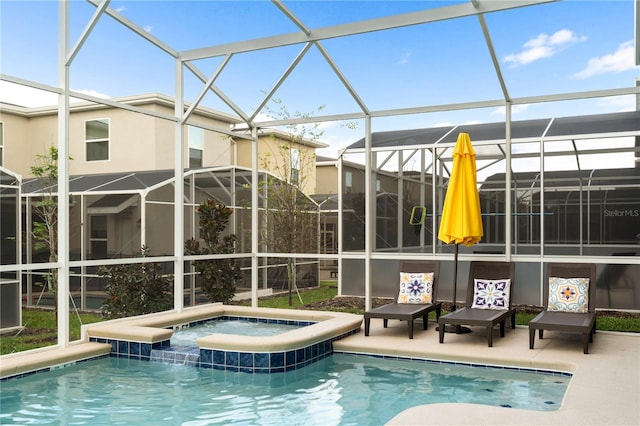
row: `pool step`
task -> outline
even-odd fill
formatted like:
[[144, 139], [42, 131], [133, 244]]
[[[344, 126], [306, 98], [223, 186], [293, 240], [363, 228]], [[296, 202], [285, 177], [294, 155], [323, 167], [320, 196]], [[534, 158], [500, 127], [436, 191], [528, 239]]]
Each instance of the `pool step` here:
[[200, 351], [198, 347], [194, 346], [171, 346], [160, 349], [151, 349], [151, 361], [161, 362], [171, 364], [176, 364], [192, 366], [198, 366], [200, 359]]

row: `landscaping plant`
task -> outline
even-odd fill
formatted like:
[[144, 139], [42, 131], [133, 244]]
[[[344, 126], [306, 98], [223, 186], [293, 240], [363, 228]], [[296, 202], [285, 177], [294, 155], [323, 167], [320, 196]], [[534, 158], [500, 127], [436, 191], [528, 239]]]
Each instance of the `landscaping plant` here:
[[[106, 279], [105, 291], [108, 297], [102, 306], [102, 314], [108, 318], [119, 318], [169, 310], [173, 308], [172, 278], [164, 273], [162, 265], [157, 262], [125, 264], [99, 268], [99, 275]], [[149, 249], [143, 246], [139, 252], [137, 257], [148, 257]]]
[[[206, 199], [197, 209], [201, 233], [204, 244], [201, 246], [199, 241], [194, 239], [187, 240], [185, 244], [185, 253], [191, 255], [230, 254], [235, 253], [235, 243], [237, 238], [235, 234], [221, 236], [228, 225], [233, 210], [221, 203], [217, 204], [214, 199]], [[199, 260], [191, 262], [195, 269], [200, 275], [200, 286], [209, 302], [218, 302], [229, 303], [236, 294], [236, 282], [241, 276], [239, 265], [235, 259], [226, 258], [224, 259], [215, 259]]]

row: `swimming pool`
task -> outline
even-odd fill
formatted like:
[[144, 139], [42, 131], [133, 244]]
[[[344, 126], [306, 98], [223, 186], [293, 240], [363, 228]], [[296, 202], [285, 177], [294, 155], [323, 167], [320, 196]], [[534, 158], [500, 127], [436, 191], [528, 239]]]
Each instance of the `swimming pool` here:
[[168, 365], [115, 357], [103, 357], [60, 369], [2, 382], [2, 392], [0, 396], [0, 423], [36, 422], [40, 424], [81, 423], [96, 425], [127, 424], [179, 424], [187, 425], [232, 424], [283, 425], [288, 424], [323, 425], [378, 425], [386, 422], [405, 409], [418, 405], [445, 402], [463, 402], [544, 411], [557, 410], [560, 406], [570, 378], [569, 374], [543, 374], [504, 369], [481, 368], [451, 363], [394, 360], [353, 354], [334, 354], [298, 370], [266, 375], [250, 375], [241, 373], [176, 365]]

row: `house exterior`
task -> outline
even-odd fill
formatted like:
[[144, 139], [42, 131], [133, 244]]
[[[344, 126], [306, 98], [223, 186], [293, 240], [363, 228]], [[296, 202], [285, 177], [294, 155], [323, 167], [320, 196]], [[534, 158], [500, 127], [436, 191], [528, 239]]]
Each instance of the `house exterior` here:
[[[327, 147], [327, 144], [314, 140], [300, 138], [295, 135], [278, 130], [268, 129], [260, 129], [258, 135], [258, 169], [269, 171], [283, 180], [297, 184], [302, 191], [307, 194], [323, 193], [316, 178], [317, 162], [315, 151], [318, 149]], [[242, 167], [252, 168], [252, 140], [234, 138], [235, 148], [234, 152], [235, 164]], [[337, 191], [337, 185], [332, 191]]]
[[[174, 100], [158, 93], [114, 99], [128, 107], [122, 108], [86, 102], [71, 104], [69, 117], [70, 231], [70, 255], [73, 260], [125, 258], [135, 256], [142, 245], [149, 247], [153, 256], [172, 255], [174, 250], [174, 144], [175, 135]], [[229, 115], [206, 108], [196, 108], [183, 128], [184, 145], [185, 195], [184, 235], [186, 239], [199, 237], [196, 207], [210, 196], [236, 210], [228, 231], [239, 235], [237, 253], [249, 251], [251, 244], [249, 203], [253, 142], [245, 131], [232, 131], [238, 121]], [[36, 164], [38, 156], [47, 155], [50, 147], [57, 146], [58, 111], [56, 106], [45, 108], [31, 108], [2, 104], [0, 111], [0, 166], [22, 178], [22, 212], [23, 234], [30, 235], [30, 223], [37, 218], [35, 203], [44, 195], [55, 195], [55, 188], [46, 188], [31, 174], [31, 167]], [[306, 193], [315, 191], [315, 149], [328, 146], [316, 141], [300, 140], [278, 130], [262, 129], [258, 136], [258, 151], [260, 174], [269, 173], [285, 181], [294, 183], [303, 176], [310, 177], [299, 185]], [[95, 268], [81, 272], [82, 280], [72, 280], [72, 292], [82, 290], [83, 298], [77, 304], [85, 306], [85, 291], [100, 293], [103, 285], [95, 279]], [[46, 255], [38, 252], [30, 239], [25, 237], [23, 245], [25, 255], [23, 261], [28, 263], [46, 261]], [[42, 279], [36, 274], [26, 273], [27, 299], [32, 302], [31, 284]], [[192, 303], [196, 292], [191, 292]]]
[[[146, 94], [114, 99], [113, 100], [150, 113], [141, 112], [85, 102], [70, 105], [70, 175], [76, 175], [161, 170], [173, 169], [174, 163], [174, 99], [161, 94]], [[246, 132], [237, 131], [245, 137], [231, 137], [232, 127], [240, 123], [237, 119], [227, 114], [204, 107], [195, 109], [184, 129], [185, 145], [183, 155], [185, 168], [203, 168], [235, 165], [252, 168], [252, 142]], [[57, 145], [57, 106], [32, 108], [3, 104], [0, 110], [0, 165], [26, 178], [32, 177], [30, 169], [38, 155], [46, 154], [49, 147]], [[315, 150], [329, 145], [320, 142], [297, 138], [279, 130], [261, 129], [258, 138], [259, 168], [272, 173], [286, 181], [289, 177], [283, 175], [283, 169], [294, 170], [301, 168], [298, 173], [302, 176], [315, 176]], [[315, 179], [309, 179], [301, 189], [306, 193], [315, 193]], [[283, 153], [282, 145], [291, 142], [290, 152]]]
[[[159, 116], [173, 117], [173, 99], [159, 94], [151, 94], [115, 99], [117, 101], [152, 113], [146, 114], [105, 105], [84, 102], [70, 105], [70, 128], [69, 153], [72, 159], [69, 164], [71, 174], [75, 175], [172, 169], [174, 165], [174, 121]], [[31, 177], [30, 168], [37, 155], [45, 154], [49, 147], [57, 145], [57, 107], [27, 108], [3, 104], [0, 113], [0, 119], [3, 129], [3, 139], [2, 166], [25, 177]], [[208, 128], [220, 128], [228, 131], [237, 121], [231, 116], [205, 108], [199, 108], [194, 111], [191, 124], [184, 127], [185, 146], [184, 157], [184, 167], [210, 167], [231, 165], [233, 161], [230, 139], [223, 134], [195, 126], [200, 123]]]

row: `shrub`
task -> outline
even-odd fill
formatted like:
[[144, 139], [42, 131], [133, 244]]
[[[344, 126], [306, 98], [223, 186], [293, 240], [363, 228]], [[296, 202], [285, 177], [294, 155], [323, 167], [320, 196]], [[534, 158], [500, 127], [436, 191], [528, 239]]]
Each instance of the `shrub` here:
[[[208, 199], [198, 206], [198, 211], [200, 218], [199, 222], [203, 237], [204, 245], [200, 247], [200, 242], [194, 239], [186, 240], [185, 245], [185, 253], [191, 255], [222, 254], [230, 254], [235, 252], [236, 235], [232, 234], [221, 237], [222, 232], [226, 229], [233, 210], [221, 203], [217, 205], [214, 199]], [[229, 303], [235, 295], [236, 289], [235, 283], [241, 276], [239, 267], [235, 259], [210, 259], [196, 261], [192, 263], [195, 269], [200, 275], [202, 290], [209, 302], [218, 302]]]
[[[102, 314], [108, 318], [119, 318], [169, 310], [173, 308], [172, 277], [163, 274], [163, 269], [160, 263], [144, 263], [125, 264], [99, 268], [99, 274], [106, 279], [106, 288], [107, 298], [102, 307]], [[149, 251], [146, 247], [142, 247], [138, 254], [139, 257], [148, 257]]]

